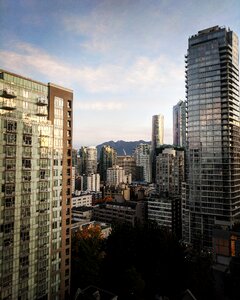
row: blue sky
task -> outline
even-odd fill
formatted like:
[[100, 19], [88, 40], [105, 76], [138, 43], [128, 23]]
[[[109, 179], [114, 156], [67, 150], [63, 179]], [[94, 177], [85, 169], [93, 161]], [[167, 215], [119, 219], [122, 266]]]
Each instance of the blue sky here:
[[151, 140], [151, 116], [160, 113], [165, 116], [165, 143], [172, 143], [172, 108], [179, 100], [185, 98], [184, 57], [186, 53], [188, 37], [205, 28], [217, 25], [229, 27], [240, 36], [240, 0], [174, 0], [62, 0], [0, 0], [0, 67], [43, 82], [51, 82], [74, 89], [74, 146], [95, 145], [108, 140]]

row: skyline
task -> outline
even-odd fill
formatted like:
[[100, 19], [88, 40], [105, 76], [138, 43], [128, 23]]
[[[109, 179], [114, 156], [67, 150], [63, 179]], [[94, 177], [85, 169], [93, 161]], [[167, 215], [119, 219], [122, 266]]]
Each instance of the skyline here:
[[109, 140], [151, 140], [151, 124], [152, 116], [158, 114], [164, 114], [165, 143], [172, 144], [172, 108], [180, 99], [185, 100], [185, 66], [184, 59], [188, 46], [188, 38], [203, 29], [217, 25], [229, 27], [240, 37], [240, 4], [237, 0], [227, 1], [191, 1], [120, 1], [61, 1], [33, 1], [29, 0], [15, 1], [6, 1], [0, 0], [0, 23], [2, 29], [0, 35], [2, 42], [0, 53], [0, 65], [3, 69], [44, 82], [49, 81], [73, 89], [74, 95], [73, 113], [74, 127], [73, 146], [78, 148], [84, 145], [96, 145]]

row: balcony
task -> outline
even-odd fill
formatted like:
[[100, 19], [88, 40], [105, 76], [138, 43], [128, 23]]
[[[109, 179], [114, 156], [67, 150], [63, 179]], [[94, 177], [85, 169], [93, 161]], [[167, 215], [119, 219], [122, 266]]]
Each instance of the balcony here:
[[6, 98], [15, 98], [17, 97], [16, 93], [13, 89], [9, 88], [5, 88], [0, 91], [0, 96]]
[[0, 109], [11, 110], [15, 110], [16, 108], [16, 103], [15, 99], [13, 99], [3, 98], [3, 99], [0, 103]]
[[48, 114], [48, 112], [47, 107], [43, 106], [39, 106], [37, 111], [36, 115], [41, 116], [47, 116]]
[[42, 106], [48, 105], [48, 100], [46, 96], [41, 96], [37, 98], [37, 105]]

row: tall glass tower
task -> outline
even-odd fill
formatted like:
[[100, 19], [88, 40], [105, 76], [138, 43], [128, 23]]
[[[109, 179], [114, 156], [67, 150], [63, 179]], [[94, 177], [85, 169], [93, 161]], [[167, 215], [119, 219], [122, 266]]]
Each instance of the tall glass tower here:
[[214, 226], [230, 227], [235, 223], [240, 214], [240, 144], [239, 107], [239, 73], [238, 50], [238, 36], [229, 29], [216, 26], [199, 32], [188, 39], [188, 51], [186, 57], [186, 90], [187, 122], [186, 184], [183, 194], [183, 206], [184, 222], [183, 233], [185, 240], [201, 247], [212, 247], [212, 230]]
[[186, 146], [186, 104], [184, 101], [180, 100], [174, 107], [173, 105], [173, 144], [176, 146]]
[[158, 115], [154, 115], [152, 118], [152, 149], [158, 148], [159, 146], [163, 145], [164, 141], [164, 116], [160, 114]]
[[152, 155], [151, 153], [152, 159], [152, 181], [155, 182], [156, 176], [156, 149], [160, 147], [160, 146], [164, 144], [164, 116], [160, 114], [158, 115], [154, 115], [152, 118], [152, 136], [151, 145]]

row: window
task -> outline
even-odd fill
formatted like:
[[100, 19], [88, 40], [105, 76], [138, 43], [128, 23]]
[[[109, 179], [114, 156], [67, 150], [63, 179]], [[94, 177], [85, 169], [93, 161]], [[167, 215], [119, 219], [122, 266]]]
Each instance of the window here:
[[3, 127], [5, 127], [7, 131], [16, 132], [17, 128], [17, 122], [9, 120], [6, 120], [5, 122], [5, 126]]
[[23, 168], [27, 169], [31, 169], [31, 160], [29, 159], [22, 159], [22, 164]]
[[23, 138], [23, 144], [26, 145], [31, 145], [32, 143], [32, 136], [26, 135], [24, 135]]
[[5, 140], [7, 144], [16, 144], [16, 134], [5, 134], [4, 136], [4, 140]]
[[6, 159], [6, 170], [10, 170], [15, 169], [16, 163], [15, 159]]

